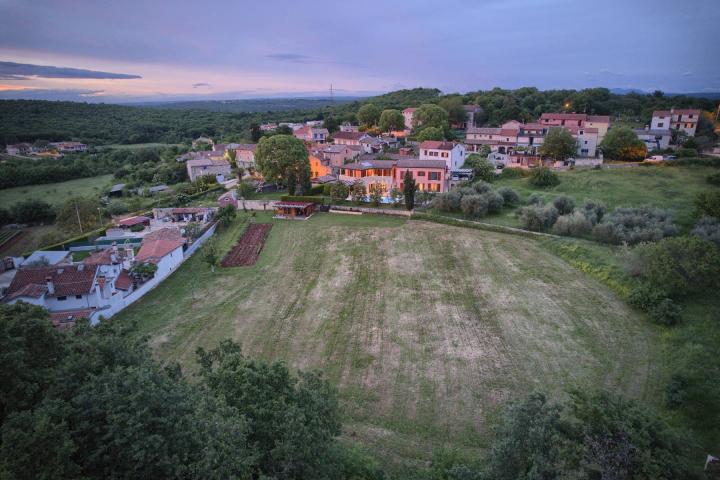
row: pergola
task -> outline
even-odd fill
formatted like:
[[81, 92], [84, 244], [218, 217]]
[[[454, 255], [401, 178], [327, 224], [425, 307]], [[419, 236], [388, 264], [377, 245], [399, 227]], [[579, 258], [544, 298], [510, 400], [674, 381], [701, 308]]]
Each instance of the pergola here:
[[315, 206], [316, 205], [312, 202], [281, 201], [274, 204], [275, 212], [275, 217], [284, 218], [290, 218], [292, 219], [297, 218], [302, 219], [307, 218], [313, 214]]

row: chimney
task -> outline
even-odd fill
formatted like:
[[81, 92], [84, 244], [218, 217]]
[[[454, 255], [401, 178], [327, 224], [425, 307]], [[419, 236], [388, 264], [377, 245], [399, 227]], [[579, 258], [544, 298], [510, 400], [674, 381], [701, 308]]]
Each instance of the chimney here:
[[81, 263], [77, 265], [77, 270], [80, 272], [84, 271], [85, 264]]
[[650, 130], [648, 129], [650, 129], [648, 125], [645, 125], [645, 130], [648, 131]]
[[112, 242], [112, 249], [113, 253], [117, 254], [118, 250], [117, 244], [116, 242]]
[[54, 284], [52, 280], [52, 277], [48, 276], [45, 279], [47, 287], [48, 293], [52, 295], [55, 291], [54, 286]]

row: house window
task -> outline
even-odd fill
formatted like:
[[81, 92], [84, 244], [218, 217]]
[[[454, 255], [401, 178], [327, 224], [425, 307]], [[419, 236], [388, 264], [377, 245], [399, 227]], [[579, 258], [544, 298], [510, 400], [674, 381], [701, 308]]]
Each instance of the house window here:
[[443, 152], [442, 156], [443, 158], [447, 158], [448, 157], [448, 153], [447, 152]]
[[664, 125], [664, 123], [663, 122], [659, 122], [658, 124], [658, 128], [662, 128]]
[[63, 301], [67, 300], [67, 297], [65, 296], [61, 296], [57, 297], [58, 302], [59, 301]]
[[424, 177], [426, 172], [424, 171], [418, 171], [417, 174], [418, 177]]
[[428, 179], [432, 181], [437, 181], [440, 179], [439, 176], [439, 172], [429, 172], [428, 175]]
[[75, 295], [75, 298], [78, 299], [82, 299], [82, 295]]

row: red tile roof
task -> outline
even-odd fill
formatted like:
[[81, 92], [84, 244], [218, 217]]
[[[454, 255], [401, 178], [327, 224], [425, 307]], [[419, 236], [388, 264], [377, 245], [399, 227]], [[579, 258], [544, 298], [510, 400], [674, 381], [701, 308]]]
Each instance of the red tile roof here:
[[167, 240], [176, 241], [184, 243], [187, 241], [183, 237], [181, 232], [179, 228], [173, 227], [166, 227], [161, 229], [154, 231], [148, 234], [143, 238], [143, 242], [146, 242], [158, 240]]
[[179, 241], [169, 240], [152, 240], [148, 241], [144, 240], [138, 253], [135, 258], [137, 262], [147, 262], [155, 264], [159, 263], [161, 259], [171, 253], [178, 248], [182, 247], [183, 243]]
[[361, 132], [338, 132], [333, 135], [334, 140], [335, 139], [355, 140], [359, 140], [368, 134]]
[[699, 116], [701, 114], [701, 110], [697, 109], [673, 109], [672, 111], [668, 110], [656, 111], [653, 112], [653, 116], [670, 116], [671, 114], [682, 115], [689, 115], [691, 114]]
[[416, 109], [416, 108], [407, 108], [403, 110], [403, 113], [412, 113], [417, 110]]
[[397, 168], [420, 168], [435, 169], [439, 169], [446, 170], [446, 162], [443, 160], [422, 160], [414, 158], [409, 158], [407, 159], [398, 159], [397, 164]]
[[122, 270], [119, 275], [115, 282], [115, 288], [122, 290], [128, 290], [132, 285], [133, 281], [132, 279], [126, 270]]
[[116, 223], [120, 226], [131, 226], [135, 225], [149, 222], [151, 218], [144, 216], [133, 216], [119, 221]]
[[15, 297], [22, 296], [28, 296], [35, 295], [35, 299], [42, 295], [42, 290], [48, 291], [46, 278], [50, 278], [54, 286], [54, 293], [47, 295], [55, 297], [73, 295], [87, 294], [91, 292], [97, 270], [97, 265], [82, 265], [19, 269], [8, 290], [8, 295]]
[[610, 117], [608, 116], [594, 115], [590, 115], [586, 118], [588, 122], [601, 123], [610, 123]]
[[583, 121], [587, 119], [587, 114], [567, 113], [543, 113], [540, 118], [541, 120], [545, 119], [552, 120], [583, 120]]
[[109, 265], [113, 264], [112, 258], [113, 252], [111, 248], [92, 253], [91, 255], [83, 260], [83, 263], [87, 265]]
[[77, 320], [81, 318], [89, 318], [95, 311], [95, 309], [81, 309], [79, 310], [58, 311], [50, 313], [50, 318], [54, 326], [59, 329], [66, 329], [74, 326]]
[[452, 142], [444, 141], [438, 141], [428, 140], [421, 143], [420, 146], [421, 149], [447, 150], [451, 150], [454, 148], [454, 144]]

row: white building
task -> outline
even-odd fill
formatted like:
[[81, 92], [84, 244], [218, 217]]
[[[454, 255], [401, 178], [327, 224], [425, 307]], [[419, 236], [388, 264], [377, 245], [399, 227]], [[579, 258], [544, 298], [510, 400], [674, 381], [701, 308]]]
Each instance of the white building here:
[[669, 147], [671, 140], [671, 132], [669, 129], [653, 130], [646, 127], [645, 129], [638, 129], [634, 130], [640, 140], [644, 142], [648, 151], [663, 150]]
[[466, 148], [464, 144], [445, 141], [425, 141], [420, 144], [419, 151], [419, 160], [436, 160], [440, 159], [445, 161], [449, 171], [459, 170], [465, 162], [466, 154]]
[[653, 113], [650, 128], [650, 130], [673, 130], [682, 131], [690, 137], [694, 137], [701, 113], [700, 109], [670, 109], [672, 110], [654, 111]]

